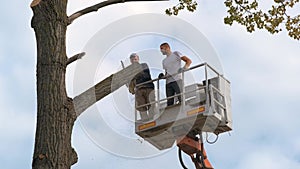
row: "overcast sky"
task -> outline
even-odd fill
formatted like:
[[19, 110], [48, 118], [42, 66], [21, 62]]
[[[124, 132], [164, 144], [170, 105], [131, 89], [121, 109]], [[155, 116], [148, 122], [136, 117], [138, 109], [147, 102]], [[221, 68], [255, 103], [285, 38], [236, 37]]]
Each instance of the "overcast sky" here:
[[[246, 32], [244, 28], [238, 25], [230, 27], [223, 24], [223, 19], [227, 12], [222, 1], [199, 1], [198, 11], [194, 13], [183, 12], [178, 17], [196, 27], [208, 40], [218, 55], [225, 75], [231, 83], [232, 99], [233, 124], [234, 130], [229, 134], [222, 134], [214, 145], [205, 144], [210, 161], [216, 169], [258, 169], [262, 168], [283, 169], [293, 169], [300, 168], [300, 137], [298, 129], [300, 128], [299, 118], [300, 84], [300, 51], [299, 42], [289, 38], [285, 31], [273, 36], [263, 30], [251, 34]], [[0, 18], [2, 25], [0, 29], [0, 129], [1, 138], [0, 152], [0, 160], [1, 168], [8, 169], [31, 168], [36, 120], [36, 48], [34, 32], [30, 25], [32, 14], [29, 0], [15, 2], [7, 1], [0, 8], [1, 13]], [[113, 154], [100, 146], [80, 122], [86, 116], [82, 116], [75, 124], [72, 141], [79, 157], [79, 162], [72, 167], [73, 169], [94, 168], [109, 169], [113, 168], [124, 169], [136, 169], [141, 168], [148, 169], [167, 168], [180, 169], [176, 147], [164, 152], [159, 152], [151, 158], [131, 158]], [[71, 56], [86, 49], [86, 45], [98, 32], [116, 21], [128, 16], [146, 13], [163, 13], [165, 8], [176, 2], [159, 3], [133, 3], [121, 4], [107, 7], [95, 13], [88, 14], [77, 20], [68, 28], [67, 39], [67, 54]], [[91, 1], [75, 0], [69, 1], [68, 14], [99, 2], [95, 0]], [[76, 63], [68, 68], [67, 81], [69, 96], [75, 96], [73, 78]], [[104, 104], [114, 97], [110, 96], [96, 105], [106, 112], [111, 110]], [[112, 60], [110, 71], [120, 69], [119, 59]], [[152, 49], [159, 44], [163, 39], [154, 39], [150, 42], [158, 43], [148, 48]], [[97, 71], [95, 79], [110, 73], [109, 71], [102, 73]], [[128, 136], [133, 137], [135, 135], [127, 131], [118, 131]], [[194, 168], [189, 159], [185, 158], [186, 163], [190, 168]], [[136, 50], [140, 50], [148, 44], [144, 43], [138, 48], [130, 47]], [[118, 140], [111, 140], [111, 146], [119, 144]], [[174, 48], [180, 51], [180, 45], [174, 44]], [[126, 145], [122, 146], [129, 148], [136, 148]], [[194, 38], [195, 43], [199, 40]], [[127, 52], [123, 59], [127, 57]]]

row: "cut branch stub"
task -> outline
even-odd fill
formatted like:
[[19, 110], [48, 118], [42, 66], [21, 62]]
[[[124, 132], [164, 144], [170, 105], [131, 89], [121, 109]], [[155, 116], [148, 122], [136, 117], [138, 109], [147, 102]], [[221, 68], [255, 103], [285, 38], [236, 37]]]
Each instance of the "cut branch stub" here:
[[30, 3], [30, 7], [33, 7], [37, 5], [42, 1], [40, 0], [33, 0], [31, 4]]
[[83, 53], [79, 53], [73, 56], [68, 59], [66, 64], [68, 65], [73, 62], [77, 60], [82, 58], [85, 54], [85, 52], [81, 52]]

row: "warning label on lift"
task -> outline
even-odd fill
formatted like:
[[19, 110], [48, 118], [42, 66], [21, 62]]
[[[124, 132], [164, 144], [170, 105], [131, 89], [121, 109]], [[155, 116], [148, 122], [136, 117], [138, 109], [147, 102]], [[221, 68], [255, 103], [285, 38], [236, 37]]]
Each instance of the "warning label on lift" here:
[[141, 130], [155, 126], [156, 126], [156, 122], [154, 121], [152, 122], [141, 125], [137, 128], [139, 128], [139, 130]]
[[200, 113], [200, 112], [204, 112], [205, 110], [205, 106], [200, 106], [202, 107], [199, 107], [195, 109], [188, 111], [187, 114], [188, 116]]

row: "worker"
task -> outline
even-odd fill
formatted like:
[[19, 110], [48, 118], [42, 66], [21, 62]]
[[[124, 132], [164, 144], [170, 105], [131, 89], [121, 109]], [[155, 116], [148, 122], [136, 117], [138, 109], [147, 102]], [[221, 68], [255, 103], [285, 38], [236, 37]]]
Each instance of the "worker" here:
[[[155, 101], [154, 87], [154, 83], [152, 82], [141, 84], [142, 83], [153, 80], [151, 78], [151, 76], [150, 71], [148, 65], [145, 63], [139, 63], [139, 57], [136, 53], [132, 53], [130, 56], [130, 60], [131, 64], [139, 64], [141, 65], [143, 70], [137, 74], [135, 76], [130, 82], [129, 85], [129, 91], [131, 94], [135, 94], [136, 108], [139, 111], [141, 118], [142, 121], [147, 121], [153, 118], [154, 117], [154, 113], [153, 108], [154, 110], [154, 105], [146, 105], [144, 105], [150, 103], [154, 101]], [[140, 84], [142, 85], [137, 85]]]
[[[184, 70], [184, 69], [188, 69], [190, 65], [192, 62], [188, 57], [181, 54], [180, 52], [176, 51], [172, 52], [169, 44], [167, 43], [162, 43], [160, 46], [160, 50], [163, 55], [166, 55], [166, 58], [162, 60], [163, 69], [165, 70], [165, 74], [160, 73], [159, 78], [166, 77], [166, 95], [167, 97], [171, 97], [173, 98], [168, 98], [167, 101], [167, 106], [173, 105], [174, 103], [174, 97], [171, 96], [174, 96], [175, 94], [179, 94], [181, 93], [182, 85], [182, 78], [180, 73], [178, 73]], [[181, 68], [181, 61], [185, 61], [185, 65]], [[181, 98], [179, 95], [178, 98], [179, 103], [181, 102]]]

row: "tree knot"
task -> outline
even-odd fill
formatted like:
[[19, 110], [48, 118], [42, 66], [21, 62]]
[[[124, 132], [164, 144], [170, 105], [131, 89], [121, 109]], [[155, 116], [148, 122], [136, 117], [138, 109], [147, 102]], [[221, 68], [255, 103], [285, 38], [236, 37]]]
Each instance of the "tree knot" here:
[[44, 158], [48, 158], [48, 155], [46, 154], [39, 154], [38, 157], [39, 160], [43, 160]]

